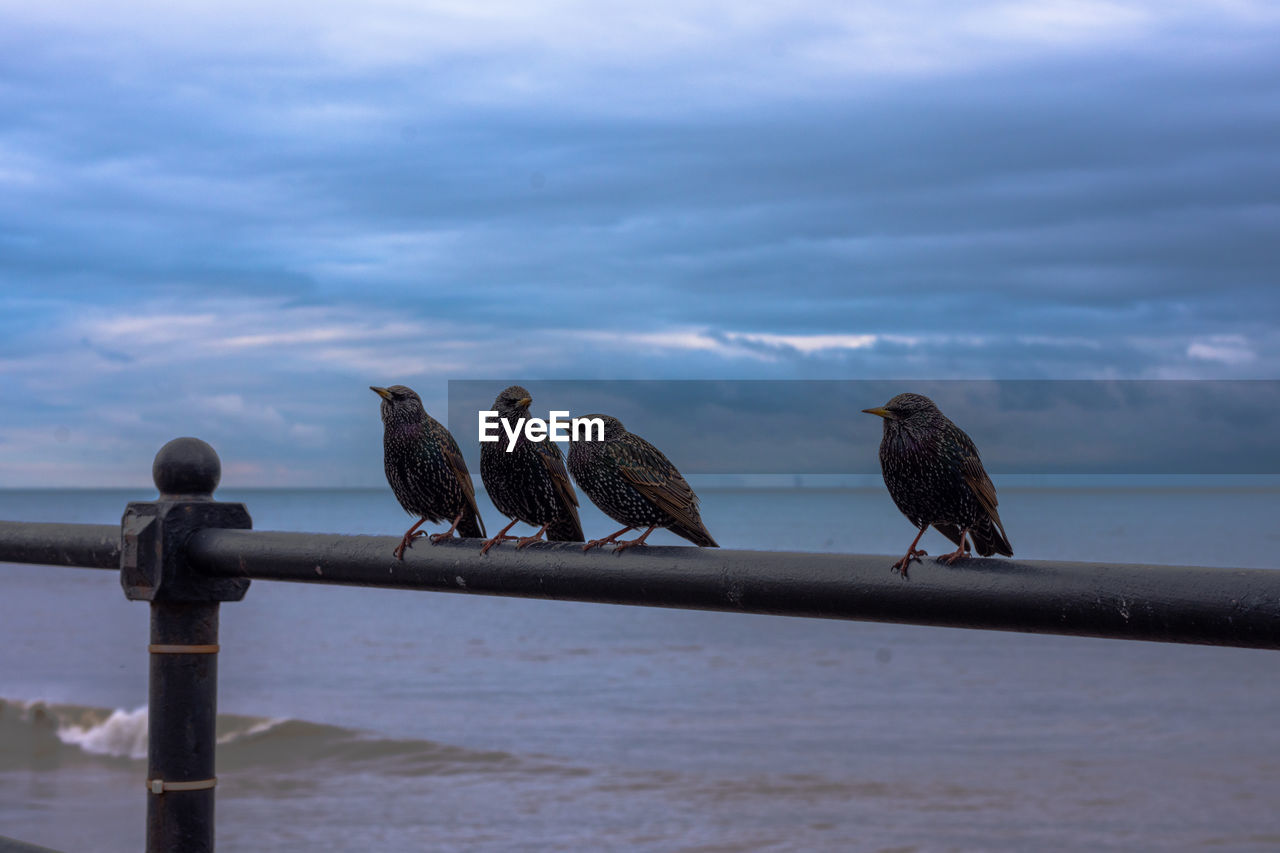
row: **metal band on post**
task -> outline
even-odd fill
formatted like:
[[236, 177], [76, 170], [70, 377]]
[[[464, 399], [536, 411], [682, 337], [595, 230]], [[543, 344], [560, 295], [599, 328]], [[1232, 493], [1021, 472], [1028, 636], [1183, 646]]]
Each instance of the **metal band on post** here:
[[161, 794], [169, 792], [200, 791], [216, 788], [217, 777], [204, 780], [181, 782], [169, 782], [159, 779], [148, 779], [146, 783], [147, 790], [153, 794]]
[[148, 647], [148, 651], [152, 654], [217, 654], [220, 648], [218, 644], [192, 645], [160, 644], [151, 643]]

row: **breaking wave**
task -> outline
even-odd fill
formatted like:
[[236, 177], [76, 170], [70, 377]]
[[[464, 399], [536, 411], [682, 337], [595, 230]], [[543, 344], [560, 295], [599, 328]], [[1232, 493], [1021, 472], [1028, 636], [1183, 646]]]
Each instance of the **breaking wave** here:
[[116, 709], [103, 721], [83, 720], [79, 723], [59, 725], [55, 734], [65, 744], [76, 745], [89, 754], [128, 758], [138, 760], [145, 758], [147, 747], [147, 730], [148, 716], [146, 706], [132, 711]]
[[[387, 738], [348, 728], [298, 720], [225, 714], [217, 717], [218, 772], [257, 767], [298, 768], [317, 763], [329, 763], [376, 772], [406, 775], [442, 775], [458, 773], [528, 769], [527, 762], [505, 752], [467, 749], [426, 740]], [[54, 769], [69, 764], [94, 762], [125, 765], [139, 763], [146, 759], [148, 715], [146, 706], [134, 709], [111, 709], [33, 701], [0, 699], [0, 769]]]

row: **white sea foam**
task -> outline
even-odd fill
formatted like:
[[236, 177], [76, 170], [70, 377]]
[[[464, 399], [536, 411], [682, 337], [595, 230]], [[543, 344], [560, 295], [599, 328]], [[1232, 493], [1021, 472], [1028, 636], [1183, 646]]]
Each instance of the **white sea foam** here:
[[228, 744], [244, 738], [264, 733], [271, 730], [288, 720], [270, 718], [256, 722], [247, 729], [228, 731], [218, 737], [216, 741], [218, 745]]
[[131, 711], [116, 709], [101, 723], [89, 726], [71, 725], [60, 726], [56, 734], [63, 743], [75, 745], [88, 753], [134, 759], [145, 759], [147, 752], [148, 708], [144, 706]]
[[[147, 753], [148, 727], [148, 708], [144, 706], [131, 711], [116, 708], [104, 721], [88, 725], [62, 722], [57, 731], [57, 736], [63, 743], [77, 746], [87, 753], [134, 759], [144, 759]], [[219, 735], [216, 742], [222, 746], [250, 736], [261, 734], [271, 730], [285, 721], [281, 719], [257, 720], [246, 728], [234, 728]]]

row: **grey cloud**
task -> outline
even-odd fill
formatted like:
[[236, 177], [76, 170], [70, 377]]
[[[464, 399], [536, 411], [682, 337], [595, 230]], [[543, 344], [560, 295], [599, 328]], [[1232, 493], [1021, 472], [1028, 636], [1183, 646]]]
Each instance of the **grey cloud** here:
[[[500, 49], [440, 51], [390, 62], [336, 64], [331, 55], [297, 45], [146, 43], [142, 49], [89, 32], [0, 29], [0, 289], [0, 372], [14, 397], [42, 375], [83, 369], [67, 348], [120, 374], [84, 378], [84, 410], [112, 401], [144, 407], [160, 382], [170, 395], [198, 386], [265, 406], [273, 386], [293, 389], [285, 417], [325, 427], [334, 471], [349, 479], [365, 469], [338, 451], [363, 438], [364, 415], [309, 405], [362, 386], [338, 356], [320, 364], [313, 349], [254, 351], [171, 367], [163, 378], [125, 342], [88, 337], [69, 317], [103, 311], [144, 313], [195, 302], [216, 313], [220, 301], [271, 297], [271, 306], [320, 305], [353, 319], [370, 312], [411, 321], [449, 319], [444, 339], [360, 343], [361, 366], [400, 365], [439, 400], [444, 381], [478, 364], [535, 378], [1163, 377], [1275, 377], [1280, 370], [1277, 211], [1280, 201], [1280, 75], [1275, 22], [1231, 23], [1218, 14], [1195, 25], [1163, 26], [1141, 44], [1118, 38], [1088, 49], [1018, 50], [935, 74], [819, 74], [796, 58], [823, 30], [796, 21], [769, 33], [593, 75], [517, 40]], [[742, 333], [874, 335], [872, 346], [811, 352]], [[147, 408], [157, 424], [120, 429], [140, 443], [172, 437], [173, 413]], [[67, 415], [4, 398], [7, 413], [35, 430]], [[309, 452], [275, 433], [272, 450], [297, 469], [310, 468]], [[238, 454], [253, 455], [252, 431], [210, 420]], [[705, 349], [643, 339], [645, 333], [689, 333], [713, 342]], [[531, 81], [522, 95], [498, 82], [514, 76]]]
[[135, 357], [125, 353], [95, 344], [95, 343], [87, 338], [82, 338], [81, 342], [84, 347], [105, 360], [121, 364], [130, 364], [136, 361]]

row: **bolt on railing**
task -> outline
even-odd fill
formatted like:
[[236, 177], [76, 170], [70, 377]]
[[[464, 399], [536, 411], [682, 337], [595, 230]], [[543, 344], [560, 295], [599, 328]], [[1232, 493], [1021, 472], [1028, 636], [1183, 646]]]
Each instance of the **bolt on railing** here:
[[251, 579], [334, 584], [1059, 634], [1123, 639], [1280, 649], [1280, 572], [1272, 570], [971, 559], [949, 568], [926, 560], [907, 582], [887, 570], [893, 557], [670, 547], [639, 547], [618, 558], [571, 543], [539, 543], [525, 550], [497, 549], [481, 557], [477, 541], [458, 540], [408, 551], [402, 563], [391, 556], [399, 537], [253, 531], [244, 505], [212, 500], [221, 472], [215, 450], [198, 439], [180, 438], [163, 446], [152, 467], [159, 500], [128, 504], [121, 526], [0, 522], [0, 561], [117, 569], [127, 598], [150, 602], [151, 619], [146, 851], [212, 851], [214, 843], [215, 732], [219, 604], [244, 598]]

